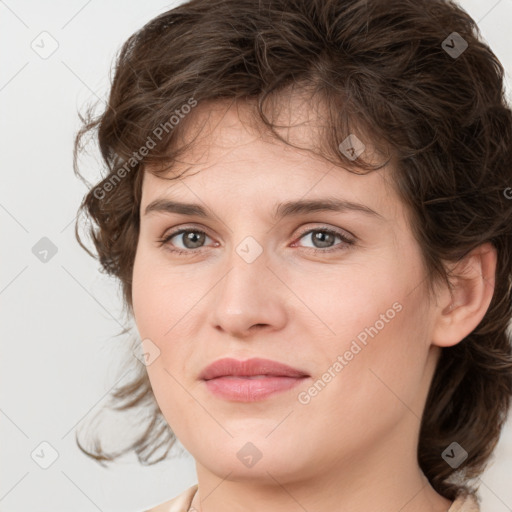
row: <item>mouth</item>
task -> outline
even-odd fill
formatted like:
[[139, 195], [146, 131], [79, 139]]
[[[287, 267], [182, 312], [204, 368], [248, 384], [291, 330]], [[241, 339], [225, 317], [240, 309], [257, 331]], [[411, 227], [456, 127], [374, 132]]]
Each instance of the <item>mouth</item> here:
[[209, 391], [214, 395], [225, 400], [239, 402], [252, 402], [266, 399], [272, 395], [292, 389], [310, 377], [305, 371], [271, 360], [255, 358], [244, 361], [239, 361], [228, 357], [217, 361], [204, 369], [200, 376]]

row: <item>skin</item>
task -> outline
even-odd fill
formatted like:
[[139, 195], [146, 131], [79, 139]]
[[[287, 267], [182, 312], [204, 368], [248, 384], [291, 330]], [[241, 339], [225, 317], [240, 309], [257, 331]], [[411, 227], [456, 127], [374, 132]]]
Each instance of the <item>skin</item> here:
[[[463, 270], [465, 279], [455, 279], [452, 293], [440, 284], [434, 298], [429, 297], [420, 249], [410, 230], [407, 211], [392, 188], [389, 168], [363, 175], [352, 174], [304, 150], [294, 149], [253, 129], [249, 108], [219, 103], [197, 107], [187, 120], [187, 134], [203, 128], [195, 146], [184, 154], [167, 176], [176, 176], [190, 166], [193, 172], [171, 182], [145, 172], [142, 192], [140, 232], [133, 274], [133, 312], [141, 339], [150, 339], [161, 353], [147, 368], [155, 397], [169, 425], [196, 462], [199, 489], [192, 506], [205, 512], [258, 511], [288, 512], [329, 510], [397, 512], [447, 511], [452, 503], [434, 491], [420, 469], [416, 457], [421, 414], [441, 348], [458, 343], [477, 326], [492, 300], [496, 254], [490, 245], [482, 245], [456, 267]], [[205, 366], [222, 357], [264, 357], [296, 367], [311, 375], [300, 386], [253, 403], [232, 402], [212, 395], [198, 376]], [[377, 212], [381, 218], [356, 211], [311, 213], [283, 218], [277, 223], [270, 217], [275, 205], [283, 201], [335, 197], [363, 204]], [[350, 347], [357, 335], [374, 324], [397, 302], [403, 307], [307, 404], [299, 403], [298, 394], [309, 389]], [[316, 134], [305, 103], [295, 98], [279, 120], [296, 124], [287, 133], [288, 141], [305, 146]], [[160, 198], [200, 204], [215, 213], [208, 218], [156, 211], [145, 214], [146, 206]], [[181, 234], [161, 246], [157, 241], [179, 227], [204, 230], [207, 235], [199, 249], [188, 249]], [[355, 239], [353, 246], [336, 237], [319, 246], [306, 230], [332, 228]], [[261, 245], [262, 253], [250, 264], [240, 257], [235, 248], [249, 235]], [[263, 454], [253, 467], [243, 465], [236, 453], [249, 441]], [[184, 255], [171, 252], [172, 247], [190, 252]]]

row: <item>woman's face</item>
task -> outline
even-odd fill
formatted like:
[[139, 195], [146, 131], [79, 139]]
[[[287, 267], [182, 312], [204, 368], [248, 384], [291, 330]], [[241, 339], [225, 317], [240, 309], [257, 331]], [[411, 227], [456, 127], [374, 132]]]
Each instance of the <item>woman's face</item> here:
[[[195, 146], [174, 166], [173, 175], [191, 167], [191, 171], [175, 182], [144, 174], [139, 237], [133, 276], [133, 306], [137, 328], [149, 355], [147, 369], [156, 399], [169, 425], [200, 466], [224, 478], [230, 472], [232, 479], [266, 479], [270, 472], [280, 483], [332, 471], [349, 463], [354, 470], [380, 464], [389, 467], [395, 459], [414, 457], [420, 420], [439, 349], [430, 344], [435, 309], [426, 296], [425, 277], [418, 246], [407, 222], [405, 209], [390, 185], [386, 169], [360, 176], [250, 130], [240, 121], [236, 108], [200, 111], [201, 105], [193, 112], [204, 129]], [[217, 387], [235, 387], [235, 395], [220, 395], [200, 375], [206, 367], [220, 358], [265, 358], [296, 368], [309, 377], [291, 380], [273, 376], [272, 382], [291, 383], [292, 387], [269, 394], [236, 394], [236, 390], [268, 386], [271, 380], [224, 377]], [[336, 210], [283, 207], [290, 202], [347, 201], [346, 207]], [[291, 128], [288, 139], [301, 145], [311, 137], [311, 127]], [[176, 212], [166, 201], [195, 204], [207, 214]], [[189, 233], [169, 236], [183, 228]]]

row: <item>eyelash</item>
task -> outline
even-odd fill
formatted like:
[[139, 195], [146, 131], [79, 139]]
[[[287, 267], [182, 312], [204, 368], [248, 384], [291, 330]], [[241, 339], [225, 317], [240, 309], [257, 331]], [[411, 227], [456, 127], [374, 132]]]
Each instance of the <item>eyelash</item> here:
[[[338, 236], [343, 242], [332, 248], [325, 249], [311, 248], [312, 247], [304, 248], [315, 254], [337, 252], [349, 248], [355, 244], [355, 240], [352, 239], [340, 232], [326, 227], [320, 227], [307, 230], [300, 234], [299, 239], [303, 238], [306, 235], [316, 232], [320, 232], [330, 234], [334, 236]], [[156, 240], [158, 241], [158, 246], [168, 245], [171, 239], [180, 234], [192, 232], [195, 233], [199, 233], [208, 236], [206, 232], [200, 229], [192, 228], [182, 228]], [[201, 248], [187, 250], [167, 247], [169, 248], [166, 249], [173, 253], [180, 254], [198, 254], [204, 252]], [[344, 245], [348, 246], [345, 249], [335, 248]]]

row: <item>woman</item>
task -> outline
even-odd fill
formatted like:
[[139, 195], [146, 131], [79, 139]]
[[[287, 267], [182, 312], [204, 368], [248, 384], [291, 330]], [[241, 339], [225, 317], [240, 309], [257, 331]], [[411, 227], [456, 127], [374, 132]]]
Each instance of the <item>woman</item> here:
[[[143, 464], [160, 461], [178, 438], [195, 459], [198, 483], [152, 511], [335, 510], [394, 512], [478, 512], [478, 495], [470, 480], [481, 474], [493, 451], [510, 406], [512, 357], [506, 329], [512, 315], [512, 202], [507, 195], [512, 182], [512, 113], [503, 96], [503, 67], [478, 34], [474, 21], [460, 8], [445, 0], [192, 0], [153, 19], [125, 43], [117, 61], [107, 109], [87, 122], [76, 139], [77, 154], [84, 135], [95, 129], [107, 171], [103, 180], [89, 191], [81, 207], [93, 222], [90, 233], [103, 268], [120, 279], [127, 308], [136, 323], [140, 346], [141, 373], [114, 396], [121, 408], [146, 407], [152, 412], [151, 424], [127, 450], [134, 450]], [[80, 447], [99, 461], [114, 460], [119, 454]], [[168, 450], [158, 459], [150, 457], [162, 446]]]

